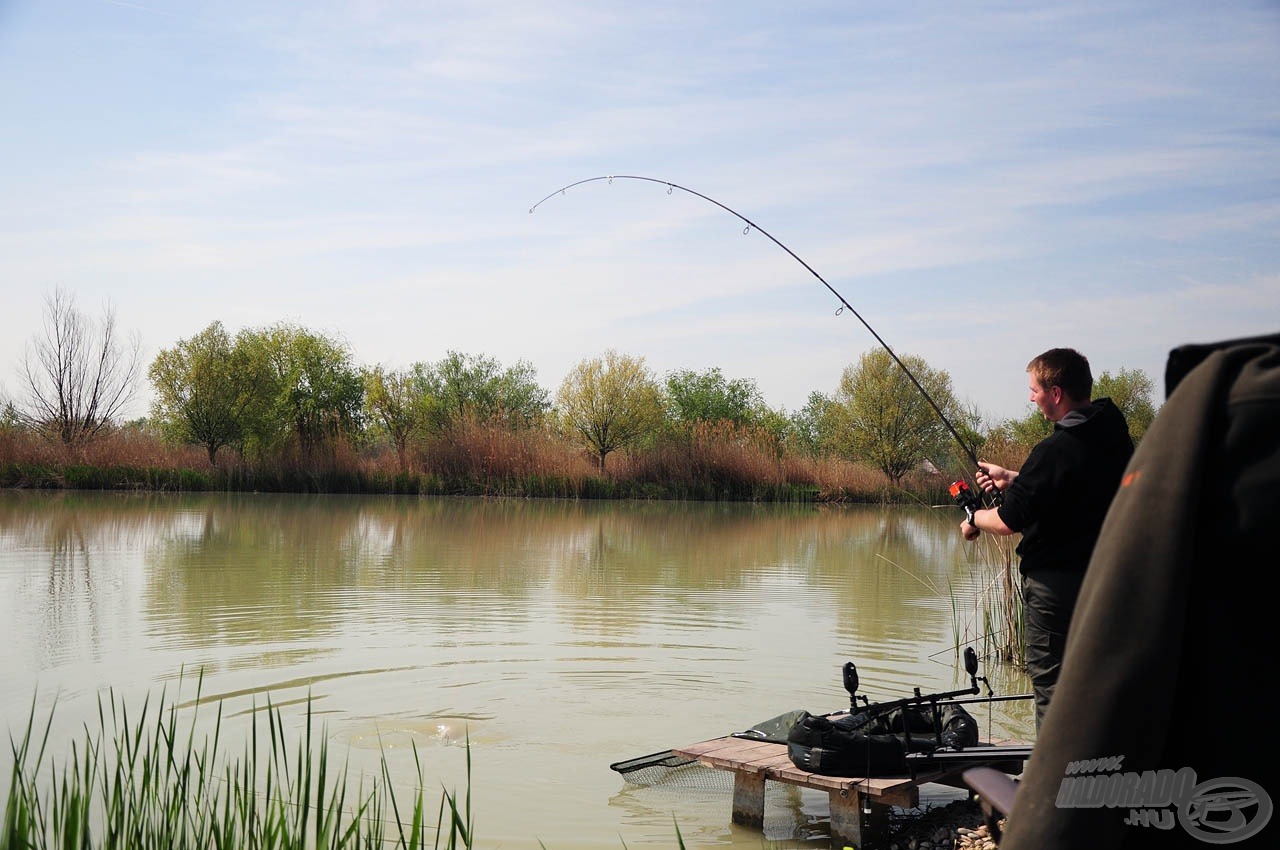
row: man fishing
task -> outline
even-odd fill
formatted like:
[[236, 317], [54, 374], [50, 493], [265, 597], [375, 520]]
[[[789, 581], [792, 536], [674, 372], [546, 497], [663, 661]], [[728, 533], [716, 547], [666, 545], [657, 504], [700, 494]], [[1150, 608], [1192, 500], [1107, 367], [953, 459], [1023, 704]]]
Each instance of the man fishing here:
[[1041, 724], [1059, 674], [1068, 628], [1084, 574], [1110, 504], [1134, 449], [1123, 414], [1108, 398], [1091, 400], [1093, 381], [1087, 358], [1073, 349], [1055, 348], [1038, 355], [1027, 366], [1031, 400], [1054, 426], [1054, 432], [1035, 446], [1018, 472], [982, 461], [974, 477], [985, 491], [1001, 491], [1003, 500], [997, 507], [977, 510], [960, 525], [965, 540], [975, 540], [981, 531], [1002, 535], [1023, 534], [1016, 550], [1020, 558], [1024, 620], [1025, 660], [1035, 693], [1037, 731]]
[[1107, 398], [1091, 402], [1092, 378], [1087, 359], [1072, 349], [1051, 349], [1028, 364], [1032, 399], [1056, 430], [1034, 448], [1019, 472], [980, 461], [949, 419], [908, 368], [864, 317], [827, 281], [791, 249], [747, 217], [711, 197], [675, 183], [639, 175], [613, 175], [588, 178], [562, 187], [530, 207], [530, 214], [549, 199], [579, 185], [601, 181], [641, 181], [665, 186], [669, 195], [676, 189], [714, 204], [745, 223], [744, 234], [757, 230], [801, 264], [839, 300], [840, 304], [862, 323], [905, 373], [979, 470], [977, 480], [984, 490], [1004, 490], [1004, 502], [996, 509], [977, 509], [972, 525], [967, 520], [960, 526], [965, 539], [974, 540], [981, 530], [1007, 535], [1022, 532], [1023, 538], [1017, 547], [1023, 579], [1024, 623], [1027, 665], [1035, 689], [1038, 729], [1058, 675], [1066, 633], [1082, 578], [1108, 507], [1134, 448], [1123, 415]]

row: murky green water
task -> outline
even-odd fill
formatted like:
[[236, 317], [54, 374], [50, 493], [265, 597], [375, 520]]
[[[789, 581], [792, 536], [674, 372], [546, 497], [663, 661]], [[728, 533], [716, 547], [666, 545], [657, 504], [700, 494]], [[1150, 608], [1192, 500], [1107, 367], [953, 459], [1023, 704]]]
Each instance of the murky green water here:
[[[46, 716], [56, 700], [55, 747], [77, 736], [107, 690], [133, 705], [163, 689], [191, 700], [200, 674], [204, 707], [220, 701], [227, 718], [245, 717], [269, 700], [300, 728], [308, 697], [335, 753], [356, 771], [375, 771], [384, 752], [398, 780], [413, 788], [412, 748], [422, 759], [429, 800], [463, 782], [469, 736], [477, 845], [490, 848], [674, 846], [673, 817], [688, 847], [761, 847], [761, 832], [731, 826], [728, 790], [628, 786], [608, 765], [616, 761], [733, 732], [794, 708], [826, 713], [849, 705], [839, 670], [848, 659], [857, 663], [863, 692], [878, 700], [963, 686], [953, 645], [981, 635], [981, 591], [988, 568], [958, 536], [955, 508], [831, 508], [670, 503], [591, 503], [323, 496], [219, 495], [181, 496], [0, 492], [0, 628], [8, 645], [0, 658], [0, 711], [11, 732], [24, 725], [35, 696], [37, 716]], [[781, 846], [825, 847], [826, 795], [770, 785], [765, 838]], [[1033, 722], [1025, 701], [975, 711], [985, 734], [1030, 739]], [[983, 668], [998, 694], [1027, 690], [1023, 676], [993, 665]]]

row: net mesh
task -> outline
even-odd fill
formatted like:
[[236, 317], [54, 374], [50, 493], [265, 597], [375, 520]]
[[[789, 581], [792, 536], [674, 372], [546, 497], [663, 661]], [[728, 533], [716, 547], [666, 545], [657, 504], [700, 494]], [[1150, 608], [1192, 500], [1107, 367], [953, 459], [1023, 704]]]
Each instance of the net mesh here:
[[[674, 751], [668, 750], [613, 763], [610, 767], [621, 775], [629, 784], [647, 787], [657, 786], [687, 788], [706, 790], [732, 790], [733, 778], [732, 773], [700, 765], [696, 760], [677, 755]], [[787, 734], [793, 724], [803, 714], [803, 710], [793, 710], [753, 725], [749, 730], [735, 734], [740, 736], [785, 743]]]
[[732, 790], [733, 777], [730, 773], [703, 766], [695, 760], [680, 756], [669, 750], [664, 752], [641, 756], [611, 765], [629, 784], [645, 787], [661, 786], [705, 790]]

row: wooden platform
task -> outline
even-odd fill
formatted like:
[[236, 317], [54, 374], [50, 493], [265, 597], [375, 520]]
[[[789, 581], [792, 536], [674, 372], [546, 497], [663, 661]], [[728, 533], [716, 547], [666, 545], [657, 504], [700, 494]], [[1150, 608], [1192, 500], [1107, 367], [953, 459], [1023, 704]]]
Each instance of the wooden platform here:
[[[891, 806], [909, 808], [919, 805], [919, 787], [929, 782], [964, 787], [959, 775], [974, 763], [926, 772], [918, 771], [915, 776], [876, 778], [842, 777], [810, 773], [791, 763], [784, 744], [725, 736], [672, 750], [676, 755], [695, 760], [705, 766], [734, 773], [732, 822], [759, 829], [763, 827], [765, 780], [828, 791], [832, 840], [861, 848], [865, 840], [885, 831]], [[991, 763], [994, 767], [1013, 773], [1020, 772], [1021, 764]]]

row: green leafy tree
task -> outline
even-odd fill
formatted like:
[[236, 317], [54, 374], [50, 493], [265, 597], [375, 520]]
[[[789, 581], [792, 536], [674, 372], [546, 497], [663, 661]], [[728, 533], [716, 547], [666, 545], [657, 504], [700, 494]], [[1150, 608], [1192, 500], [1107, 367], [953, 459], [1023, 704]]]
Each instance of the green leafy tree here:
[[605, 472], [607, 455], [653, 434], [662, 424], [664, 417], [661, 389], [643, 359], [620, 354], [610, 349], [603, 357], [583, 360], [566, 376], [557, 394], [558, 411], [564, 426], [584, 443], [597, 459], [600, 470]]
[[[983, 413], [973, 404], [964, 404], [957, 402], [953, 410], [948, 413], [948, 417], [965, 445], [976, 454], [980, 453], [986, 441], [989, 428], [985, 423]], [[953, 435], [950, 444], [961, 467], [967, 469], [972, 465], [972, 461]]]
[[[909, 472], [919, 467], [926, 460], [939, 462], [949, 449], [952, 438], [937, 413], [899, 365], [882, 349], [875, 349], [863, 355], [857, 364], [846, 368], [834, 397], [825, 412], [823, 426], [828, 447], [850, 458], [867, 462], [880, 469], [895, 485]], [[930, 368], [922, 358], [906, 354], [901, 360], [948, 417], [954, 420], [959, 412], [948, 373]]]
[[155, 392], [152, 414], [165, 437], [205, 447], [210, 465], [215, 465], [219, 448], [241, 444], [245, 433], [245, 410], [250, 401], [251, 387], [245, 382], [245, 373], [239, 366], [232, 339], [220, 322], [215, 321], [202, 331], [158, 353], [147, 372]]
[[1151, 378], [1142, 370], [1130, 370], [1121, 368], [1115, 376], [1105, 370], [1095, 382], [1093, 393], [1094, 398], [1109, 397], [1125, 416], [1131, 436], [1136, 445], [1142, 438], [1156, 416], [1156, 409], [1152, 401], [1154, 387]]
[[368, 421], [372, 422], [385, 433], [395, 447], [400, 470], [405, 471], [408, 467], [408, 445], [411, 437], [422, 428], [424, 397], [421, 383], [412, 371], [395, 371], [377, 367], [363, 372], [365, 414]]
[[665, 383], [671, 413], [678, 424], [686, 426], [699, 422], [729, 421], [737, 425], [757, 424], [766, 408], [761, 394], [755, 382], [749, 379], [726, 379], [719, 367], [700, 372], [679, 370], [668, 373]]
[[1033, 410], [1023, 418], [1008, 420], [1002, 425], [1002, 429], [1012, 443], [1023, 448], [1027, 451], [1053, 432], [1055, 426], [1038, 410]]
[[10, 399], [0, 397], [0, 431], [16, 429], [21, 426], [21, 419], [18, 410]]
[[324, 443], [342, 434], [353, 434], [359, 426], [363, 400], [363, 380], [345, 343], [290, 324], [279, 324], [265, 329], [241, 331], [236, 345], [255, 391], [248, 415], [248, 426], [257, 444], [265, 448], [277, 444], [283, 439], [293, 439], [304, 453], [310, 453]]
[[770, 408], [762, 402], [751, 414], [750, 421], [753, 427], [760, 429], [772, 439], [775, 448], [780, 452], [785, 442], [789, 437], [792, 424], [790, 417], [783, 408]]
[[800, 452], [812, 456], [817, 456], [822, 452], [826, 438], [824, 424], [828, 418], [828, 409], [833, 402], [832, 398], [819, 391], [812, 391], [804, 406], [790, 414], [786, 430], [787, 438], [790, 445]]
[[542, 422], [550, 406], [548, 392], [537, 383], [535, 369], [527, 362], [522, 360], [506, 369], [495, 359], [481, 355], [467, 355], [451, 351], [436, 364], [417, 364], [414, 368], [415, 378], [426, 400], [426, 417], [432, 428], [443, 432], [463, 421], [473, 421], [510, 427], [529, 427]]
[[[1108, 397], [1125, 416], [1131, 437], [1135, 443], [1139, 442], [1153, 420], [1156, 412], [1151, 399], [1154, 384], [1144, 371], [1121, 369], [1116, 376], [1104, 371], [1095, 381], [1091, 395], [1094, 399]], [[991, 436], [1008, 441], [1024, 456], [1037, 444], [1053, 432], [1055, 426], [1038, 410], [1033, 410], [1023, 418], [1007, 420], [992, 432]]]
[[267, 330], [247, 328], [236, 334], [233, 347], [233, 356], [239, 376], [246, 388], [240, 415], [241, 433], [237, 447], [244, 455], [261, 457], [266, 453], [282, 446], [289, 432], [289, 424], [285, 419], [280, 400], [282, 390], [279, 369], [273, 364], [272, 344]]

